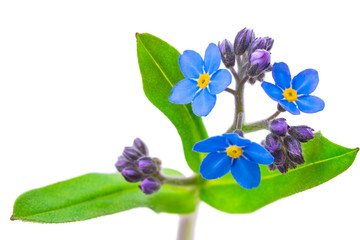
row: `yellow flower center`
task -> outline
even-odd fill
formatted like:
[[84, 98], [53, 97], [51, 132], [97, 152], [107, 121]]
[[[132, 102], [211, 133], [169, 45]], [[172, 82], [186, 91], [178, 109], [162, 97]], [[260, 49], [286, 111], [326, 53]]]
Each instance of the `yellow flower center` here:
[[289, 88], [287, 89], [283, 92], [283, 94], [284, 98], [288, 101], [291, 102], [296, 101], [298, 98], [297, 91], [293, 89]]
[[226, 151], [227, 155], [232, 158], [239, 158], [243, 153], [242, 148], [237, 146], [232, 145], [230, 146], [226, 149]]
[[208, 85], [210, 81], [210, 76], [206, 73], [205, 73], [201, 75], [200, 76], [198, 80], [198, 85], [201, 89], [205, 89]]

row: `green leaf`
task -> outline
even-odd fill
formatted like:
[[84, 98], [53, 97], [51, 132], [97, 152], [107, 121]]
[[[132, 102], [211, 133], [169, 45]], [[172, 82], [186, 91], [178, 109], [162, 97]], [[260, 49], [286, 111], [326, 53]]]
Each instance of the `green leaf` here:
[[[125, 181], [119, 173], [110, 174], [90, 173], [72, 179], [57, 183], [41, 188], [29, 191], [19, 196], [15, 202], [12, 220], [18, 220], [49, 223], [57, 223], [79, 221], [115, 213], [139, 207], [147, 207], [157, 212], [162, 212], [183, 214], [194, 212], [198, 199], [195, 188], [186, 187], [163, 185], [160, 191], [152, 195], [146, 195], [141, 192], [138, 187], [138, 183], [132, 184]], [[174, 170], [165, 170], [165, 174], [170, 175], [182, 176]]]
[[206, 130], [201, 119], [192, 113], [192, 109], [190, 104], [186, 105], [181, 105], [170, 103], [168, 98], [174, 85], [184, 78], [178, 63], [178, 59], [180, 54], [176, 49], [160, 39], [150, 34], [145, 33], [143, 34], [137, 34], [137, 45], [138, 61], [143, 82], [143, 88], [146, 96], [158, 109], [166, 115], [176, 128], [182, 140], [185, 157], [189, 166], [194, 172], [198, 172], [201, 161], [203, 158], [203, 154], [197, 153], [192, 151], [194, 144], [208, 137]]
[[260, 186], [254, 189], [248, 190], [241, 187], [232, 179], [231, 175], [227, 175], [223, 178], [216, 180], [208, 181], [204, 184], [200, 194], [200, 199], [219, 210], [230, 213], [250, 213], [274, 201], [317, 186], [333, 178], [343, 172], [350, 167], [354, 160], [359, 149], [351, 149], [340, 146], [331, 142], [321, 135], [321, 133], [316, 133], [314, 139], [303, 145], [303, 152], [306, 163], [293, 170], [289, 170], [288, 174], [282, 174], [277, 171], [271, 172], [265, 166], [261, 166], [261, 170], [262, 176]]

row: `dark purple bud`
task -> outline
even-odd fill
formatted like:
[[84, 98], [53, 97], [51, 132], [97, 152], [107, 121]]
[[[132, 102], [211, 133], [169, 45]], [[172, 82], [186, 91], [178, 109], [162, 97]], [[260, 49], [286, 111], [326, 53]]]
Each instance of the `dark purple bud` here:
[[125, 167], [121, 172], [126, 181], [131, 182], [136, 182], [140, 181], [143, 176], [142, 175], [139, 171], [132, 167]]
[[274, 41], [272, 38], [268, 37], [263, 37], [265, 38], [257, 38], [252, 42], [251, 47], [251, 52], [253, 52], [258, 49], [263, 49], [269, 51], [271, 50], [273, 45]]
[[265, 49], [266, 43], [267, 40], [264, 38], [257, 38], [252, 42], [250, 51], [253, 52], [258, 49]]
[[268, 168], [270, 171], [274, 171], [276, 168], [274, 164], [270, 164], [269, 166], [268, 164]]
[[264, 147], [271, 153], [273, 153], [277, 151], [281, 150], [281, 145], [280, 138], [276, 135], [271, 133], [267, 135], [265, 141], [263, 143]]
[[258, 65], [257, 69], [260, 70], [264, 70], [270, 63], [271, 56], [269, 52], [265, 50], [261, 49], [257, 49], [251, 54], [250, 59], [251, 66]]
[[232, 43], [228, 40], [226, 39], [221, 42], [221, 45], [219, 41], [218, 47], [220, 51], [222, 60], [224, 64], [227, 68], [232, 67], [235, 65], [235, 55]]
[[293, 137], [288, 135], [284, 137], [284, 144], [287, 151], [289, 153], [293, 155], [301, 155], [302, 153], [302, 148], [300, 142]]
[[278, 169], [280, 173], [284, 174], [287, 173], [288, 169], [288, 168], [287, 164], [282, 164], [284, 165], [277, 166], [277, 170]]
[[138, 159], [138, 166], [141, 171], [147, 174], [151, 174], [156, 172], [158, 171], [158, 167], [156, 163], [152, 158], [144, 156]]
[[270, 51], [272, 49], [274, 41], [273, 39], [269, 37], [265, 37], [264, 40], [265, 38], [265, 45], [264, 49], [268, 51]]
[[287, 161], [287, 163], [286, 163], [289, 169], [294, 169], [297, 167], [297, 163], [296, 165], [295, 163], [291, 161]]
[[278, 150], [273, 153], [272, 154], [274, 158], [274, 162], [273, 163], [277, 166], [282, 165], [284, 164], [286, 160], [286, 156], [283, 150], [281, 149], [279, 150]]
[[125, 157], [121, 155], [121, 156], [118, 157], [118, 161], [115, 164], [115, 166], [120, 173], [124, 168], [132, 165], [129, 161], [125, 159]]
[[241, 55], [247, 50], [251, 43], [255, 38], [255, 35], [253, 30], [244, 28], [236, 35], [234, 42], [234, 51], [236, 55]]
[[143, 154], [133, 147], [125, 147], [123, 153], [123, 155], [126, 159], [130, 161], [134, 161], [136, 160], [143, 155]]
[[286, 124], [286, 119], [282, 118], [277, 118], [279, 119], [275, 119], [270, 122], [270, 131], [275, 134], [279, 136], [285, 136], [287, 132], [289, 127], [287, 123]]
[[145, 178], [141, 183], [139, 186], [139, 187], [141, 190], [143, 192], [148, 195], [157, 192], [161, 187], [161, 182], [159, 180], [152, 178]]
[[302, 125], [304, 126], [291, 126], [288, 131], [290, 135], [298, 140], [298, 141], [302, 142], [306, 142], [309, 140], [314, 138], [313, 131], [315, 130], [307, 126]]
[[293, 154], [289, 152], [288, 153], [288, 158], [289, 160], [297, 165], [300, 165], [305, 163], [304, 159], [302, 154]]
[[133, 143], [133, 146], [140, 152], [145, 155], [148, 155], [148, 149], [146, 145], [140, 138], [136, 138]]

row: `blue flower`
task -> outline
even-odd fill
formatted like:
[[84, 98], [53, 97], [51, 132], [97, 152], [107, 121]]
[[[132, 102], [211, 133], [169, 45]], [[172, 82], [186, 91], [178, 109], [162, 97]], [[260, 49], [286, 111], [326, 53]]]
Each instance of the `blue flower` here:
[[204, 61], [202, 58], [197, 52], [190, 50], [186, 50], [179, 58], [179, 64], [182, 72], [186, 79], [184, 79], [177, 83], [172, 89], [171, 94], [169, 97], [169, 101], [176, 104], [187, 104], [191, 102], [193, 111], [197, 116], [207, 116], [213, 108], [216, 102], [216, 94], [224, 91], [231, 82], [232, 78], [230, 72], [224, 69], [218, 69], [221, 62], [221, 56], [218, 48], [214, 43], [210, 43], [206, 50]]
[[193, 151], [205, 153], [209, 153], [203, 160], [200, 167], [200, 174], [206, 179], [210, 180], [219, 178], [231, 171], [231, 174], [238, 184], [244, 188], [249, 189], [254, 188], [259, 186], [261, 178], [259, 164], [269, 165], [273, 163], [273, 156], [264, 148], [260, 145], [242, 137], [235, 133], [227, 133], [220, 136], [214, 136], [199, 142], [194, 145]]
[[307, 69], [301, 72], [292, 79], [289, 69], [286, 63], [281, 62], [273, 64], [272, 73], [276, 85], [272, 84], [268, 82], [263, 82], [261, 86], [270, 98], [276, 101], [286, 110], [292, 114], [296, 115], [300, 114], [300, 111], [306, 113], [315, 113], [320, 111], [324, 109], [325, 104], [323, 100], [318, 97], [310, 95], [316, 88], [319, 81], [318, 72], [313, 69]]

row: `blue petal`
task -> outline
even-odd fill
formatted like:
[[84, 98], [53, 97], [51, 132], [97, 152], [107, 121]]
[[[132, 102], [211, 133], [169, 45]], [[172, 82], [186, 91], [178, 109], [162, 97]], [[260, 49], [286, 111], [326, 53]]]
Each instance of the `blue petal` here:
[[274, 79], [277, 86], [284, 90], [288, 88], [290, 88], [291, 76], [290, 71], [286, 63], [281, 62], [279, 63], [274, 63], [272, 70], [272, 75]]
[[261, 86], [269, 97], [274, 100], [277, 101], [278, 101], [284, 98], [283, 94], [283, 90], [273, 84], [267, 82], [263, 82], [261, 85]]
[[211, 77], [209, 85], [209, 90], [211, 94], [217, 94], [223, 91], [231, 84], [232, 78], [232, 77], [229, 71], [224, 69], [219, 69], [221, 70], [216, 71]]
[[325, 104], [323, 100], [318, 97], [309, 95], [305, 95], [298, 98], [296, 102], [300, 110], [301, 111], [305, 113], [315, 113], [323, 110], [325, 106]]
[[242, 137], [241, 137], [236, 133], [226, 133], [221, 136], [225, 137], [227, 139], [230, 145], [235, 145], [241, 147], [243, 147], [248, 145], [252, 142], [251, 141]]
[[203, 67], [204, 63], [202, 58], [197, 52], [190, 50], [185, 50], [183, 54], [179, 56], [179, 62], [180, 68], [182, 72], [186, 78], [194, 79], [198, 79], [201, 74], [203, 74]]
[[290, 102], [286, 100], [280, 100], [279, 103], [284, 109], [294, 115], [299, 115], [300, 113], [299, 109], [297, 107], [294, 102]]
[[191, 102], [196, 94], [199, 88], [196, 81], [188, 79], [184, 79], [179, 82], [173, 87], [171, 91], [171, 95], [169, 97], [169, 101], [176, 104], [187, 104]]
[[258, 164], [260, 164], [269, 165], [273, 163], [274, 158], [265, 148], [258, 144], [254, 142], [253, 142], [248, 146], [247, 146], [243, 149], [243, 153], [245, 157]]
[[209, 74], [210, 75], [214, 73], [219, 68], [221, 61], [221, 57], [220, 52], [218, 48], [214, 43], [210, 43], [206, 50], [204, 59], [205, 65], [205, 72]]
[[193, 100], [192, 107], [194, 114], [198, 116], [207, 116], [213, 108], [216, 102], [216, 95], [214, 95], [210, 94], [207, 88], [205, 88], [198, 93]]
[[319, 82], [319, 78], [318, 73], [316, 70], [312, 69], [306, 69], [294, 77], [292, 81], [292, 88], [297, 91], [298, 95], [302, 94], [306, 94], [307, 95], [313, 92], [316, 88]]
[[229, 145], [225, 138], [221, 136], [214, 136], [201, 141], [195, 144], [192, 151], [199, 152], [207, 153], [212, 152], [225, 151], [229, 146]]
[[231, 173], [234, 178], [238, 184], [244, 188], [249, 189], [254, 188], [259, 186], [261, 177], [259, 165], [251, 161], [249, 161], [242, 157], [239, 158], [235, 159], [233, 164], [231, 167]]
[[228, 157], [226, 153], [209, 153], [203, 160], [200, 166], [200, 173], [203, 177], [204, 178], [210, 180], [219, 178], [223, 176], [229, 172], [230, 171], [232, 159]]

